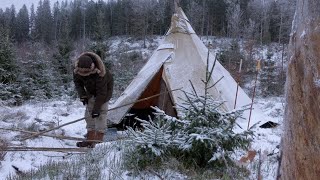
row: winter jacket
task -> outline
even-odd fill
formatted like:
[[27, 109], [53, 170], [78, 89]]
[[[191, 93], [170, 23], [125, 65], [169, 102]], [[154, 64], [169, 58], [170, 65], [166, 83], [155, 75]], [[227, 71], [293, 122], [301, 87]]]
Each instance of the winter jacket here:
[[78, 60], [75, 61], [75, 66], [73, 76], [74, 81], [76, 89], [81, 99], [82, 98], [86, 98], [90, 99], [93, 95], [95, 97], [95, 101], [94, 106], [92, 112], [99, 113], [100, 113], [100, 109], [102, 105], [111, 99], [113, 91], [113, 77], [109, 70], [105, 68], [105, 66], [102, 61], [100, 57], [94, 53], [90, 52], [86, 52], [80, 55], [80, 56], [85, 54], [86, 55], [90, 56], [94, 62], [96, 69], [95, 68], [96, 73], [85, 76], [83, 75], [79, 75], [81, 74], [78, 70], [77, 63], [78, 65]]

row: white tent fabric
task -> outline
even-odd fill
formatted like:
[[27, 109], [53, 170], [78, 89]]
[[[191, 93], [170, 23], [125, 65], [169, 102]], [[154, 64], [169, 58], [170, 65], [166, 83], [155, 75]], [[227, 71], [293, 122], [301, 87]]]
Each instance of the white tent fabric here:
[[[129, 103], [138, 100], [140, 96], [147, 86], [153, 77], [159, 70], [163, 66], [162, 76], [169, 90], [177, 89], [181, 88], [184, 92], [192, 92], [191, 82], [192, 83], [198, 95], [204, 95], [204, 84], [201, 80], [205, 80], [206, 72], [206, 68], [211, 69], [214, 63], [215, 57], [213, 54], [209, 53], [209, 66], [207, 66], [208, 49], [195, 33], [188, 20], [181, 8], [178, 8], [176, 13], [173, 15], [170, 29], [168, 31], [162, 43], [138, 74], [119, 98], [109, 108], [123, 107], [112, 110], [109, 114], [108, 119], [114, 123], [118, 124], [134, 104], [123, 106]], [[234, 109], [234, 106], [237, 84], [228, 71], [217, 61], [216, 62], [211, 78], [211, 84], [215, 83], [220, 80], [213, 88], [209, 89], [209, 94], [218, 100], [224, 101], [223, 108], [226, 111], [230, 111]], [[237, 97], [237, 108], [249, 105], [253, 103], [246, 93], [239, 87]], [[175, 105], [180, 104], [185, 97], [184, 93], [181, 91], [172, 91], [171, 97]], [[256, 107], [252, 115], [253, 121], [262, 120], [261, 113], [257, 113], [258, 109]], [[249, 115], [249, 111], [244, 113], [244, 117], [248, 119]], [[177, 112], [179, 117], [179, 112]]]

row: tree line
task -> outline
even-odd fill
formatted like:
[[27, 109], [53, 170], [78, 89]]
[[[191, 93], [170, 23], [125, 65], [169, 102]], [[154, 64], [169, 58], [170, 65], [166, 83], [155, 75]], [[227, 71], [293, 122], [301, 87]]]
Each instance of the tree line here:
[[[70, 86], [72, 79], [72, 72], [71, 61], [76, 51], [91, 50], [102, 53], [107, 51], [107, 39], [114, 36], [126, 36], [135, 37], [146, 42], [146, 37], [153, 35], [164, 35], [169, 27], [174, 8], [173, 0], [114, 0], [102, 1], [76, 0], [55, 2], [52, 8], [49, 0], [40, 0], [37, 6], [32, 4], [29, 10], [25, 5], [17, 11], [13, 5], [5, 9], [0, 9], [0, 94], [1, 100], [9, 100], [14, 99], [13, 104], [18, 104], [15, 99], [27, 100], [37, 98], [49, 98], [69, 94], [73, 95]], [[179, 4], [183, 9], [196, 32], [200, 37], [211, 36], [229, 37], [236, 40], [243, 39], [249, 40], [251, 50], [254, 44], [266, 44], [272, 42], [287, 44], [294, 10], [293, 0], [280, 0], [276, 1], [268, 0], [181, 0]], [[237, 47], [234, 56], [228, 50], [225, 55], [218, 59], [222, 62], [238, 61], [240, 56]], [[105, 61], [110, 62], [105, 59], [107, 55], [100, 54]], [[246, 60], [253, 63], [251, 55]], [[227, 69], [232, 72], [231, 64]]]
[[[18, 12], [13, 5], [5, 10], [0, 9], [0, 24], [9, 34], [11, 39], [18, 43], [31, 40], [36, 41], [42, 41], [50, 44], [64, 39], [77, 40], [82, 38], [85, 39], [102, 40], [112, 36], [123, 35], [137, 36], [156, 35], [164, 35], [170, 25], [171, 17], [174, 10], [173, 0], [110, 0], [106, 1], [100, 0], [96, 1], [82, 0], [63, 1], [54, 3], [53, 7], [50, 7], [50, 0], [40, 0], [38, 5], [31, 4], [30, 10], [24, 5]], [[258, 42], [265, 43], [274, 42], [287, 43], [290, 31], [294, 8], [294, 3], [286, 0], [270, 1], [272, 0], [181, 0], [180, 4], [198, 35], [203, 36], [223, 36], [227, 37], [253, 39]]]

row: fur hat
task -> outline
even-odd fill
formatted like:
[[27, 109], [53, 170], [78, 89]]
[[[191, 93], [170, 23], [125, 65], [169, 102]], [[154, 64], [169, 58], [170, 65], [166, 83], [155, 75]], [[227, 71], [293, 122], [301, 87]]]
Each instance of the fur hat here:
[[91, 74], [100, 73], [100, 71], [97, 67], [96, 69], [93, 59], [89, 56], [85, 54], [83, 54], [76, 60], [75, 64], [75, 68], [74, 72], [82, 76], [89, 76]]
[[79, 57], [78, 60], [78, 67], [81, 68], [87, 68], [91, 69], [92, 65], [94, 65], [92, 58], [87, 55], [83, 55]]

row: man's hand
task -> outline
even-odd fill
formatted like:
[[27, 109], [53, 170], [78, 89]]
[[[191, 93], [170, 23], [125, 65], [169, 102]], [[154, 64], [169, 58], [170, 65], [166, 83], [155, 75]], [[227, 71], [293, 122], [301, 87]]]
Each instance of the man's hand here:
[[92, 118], [96, 118], [99, 117], [100, 113], [98, 112], [92, 112]]
[[88, 103], [88, 99], [86, 97], [82, 97], [81, 99], [80, 97], [80, 101], [84, 104], [82, 105], [87, 105]]

